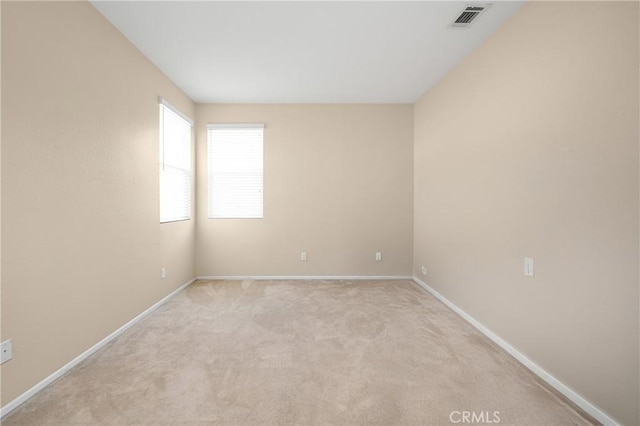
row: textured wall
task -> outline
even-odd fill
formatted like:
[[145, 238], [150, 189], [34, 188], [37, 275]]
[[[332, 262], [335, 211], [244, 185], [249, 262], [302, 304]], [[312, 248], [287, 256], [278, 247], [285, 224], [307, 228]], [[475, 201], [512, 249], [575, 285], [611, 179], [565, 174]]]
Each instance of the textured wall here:
[[[198, 198], [197, 241], [197, 271], [199, 276], [222, 275], [410, 275], [412, 243], [412, 183], [413, 117], [411, 105], [197, 105]], [[264, 150], [265, 154], [264, 219], [207, 219], [206, 123], [265, 122]], [[308, 253], [308, 262], [300, 262], [300, 253], [305, 249]], [[375, 251], [383, 252], [383, 262], [375, 262]]]
[[[529, 4], [418, 102], [415, 109], [414, 273], [578, 393], [625, 424], [640, 424], [638, 409], [639, 394], [638, 155], [639, 127], [638, 2], [535, 2]], [[535, 259], [535, 278], [523, 276], [523, 256]], [[430, 268], [425, 278], [420, 271], [422, 264]]]
[[[194, 220], [160, 225], [158, 202], [158, 96], [162, 96], [193, 117], [193, 103], [180, 91], [87, 2], [2, 2], [2, 333], [2, 339], [13, 338], [13, 359], [2, 365], [2, 404], [3, 406], [194, 276]], [[160, 280], [160, 267], [167, 267], [167, 279]]]

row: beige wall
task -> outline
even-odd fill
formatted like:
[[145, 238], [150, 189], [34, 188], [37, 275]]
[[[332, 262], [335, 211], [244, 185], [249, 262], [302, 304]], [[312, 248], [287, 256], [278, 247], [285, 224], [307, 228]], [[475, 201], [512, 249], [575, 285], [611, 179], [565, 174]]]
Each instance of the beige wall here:
[[[414, 273], [571, 388], [624, 424], [639, 424], [639, 277], [638, 268], [639, 86], [638, 3], [596, 2], [566, 3], [539, 2], [529, 4], [418, 102], [415, 109]], [[523, 256], [535, 259], [535, 278], [523, 276]], [[420, 272], [421, 264], [430, 267], [426, 278]]]
[[[158, 202], [158, 96], [162, 96], [192, 117], [194, 104], [87, 2], [2, 2], [2, 201], [2, 339], [13, 339], [13, 359], [1, 366], [3, 406], [194, 276], [194, 220], [160, 225]], [[160, 268], [167, 267], [167, 279], [160, 280]]]
[[[197, 141], [198, 165], [197, 272], [199, 276], [258, 275], [262, 276], [303, 275], [411, 275], [412, 229], [412, 166], [413, 134], [411, 105], [197, 105]], [[207, 219], [206, 124], [216, 122], [265, 122], [264, 219]], [[308, 262], [300, 262], [300, 253], [305, 249], [308, 254]], [[383, 262], [375, 262], [375, 251], [383, 252]]]

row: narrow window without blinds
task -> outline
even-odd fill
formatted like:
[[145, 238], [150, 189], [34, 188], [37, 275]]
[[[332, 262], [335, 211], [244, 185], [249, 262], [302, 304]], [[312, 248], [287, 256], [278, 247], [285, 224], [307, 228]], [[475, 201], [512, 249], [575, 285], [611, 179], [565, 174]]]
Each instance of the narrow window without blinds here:
[[191, 195], [191, 136], [192, 122], [185, 117], [162, 99], [160, 99], [160, 124], [159, 128], [160, 140], [159, 152], [160, 184], [160, 223], [190, 219]]

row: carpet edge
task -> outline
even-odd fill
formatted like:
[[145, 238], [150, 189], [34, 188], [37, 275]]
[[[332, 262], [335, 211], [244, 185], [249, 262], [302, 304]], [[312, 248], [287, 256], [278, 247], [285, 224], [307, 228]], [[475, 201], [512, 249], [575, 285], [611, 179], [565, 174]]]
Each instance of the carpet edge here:
[[198, 278], [192, 278], [191, 280], [177, 288], [154, 304], [89, 348], [44, 379], [8, 403], [4, 406], [0, 408], [0, 420], [5, 417], [40, 391], [100, 349], [157, 309], [164, 304], [170, 299], [196, 281]]
[[440, 293], [418, 278], [414, 276], [413, 281], [461, 317], [488, 338], [512, 356], [523, 365], [546, 383], [596, 420], [604, 425], [616, 426], [621, 424], [601, 409], [592, 403], [588, 401], [576, 392], [549, 373], [480, 322], [460, 308]]

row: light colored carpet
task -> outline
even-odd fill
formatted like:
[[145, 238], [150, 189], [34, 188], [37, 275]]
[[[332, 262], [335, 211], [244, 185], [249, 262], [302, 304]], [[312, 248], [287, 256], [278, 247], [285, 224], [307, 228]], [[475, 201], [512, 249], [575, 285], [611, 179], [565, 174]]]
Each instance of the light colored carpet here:
[[501, 424], [589, 424], [588, 420], [543, 385], [531, 373], [412, 281], [198, 281], [5, 418], [3, 425], [78, 424], [200, 425], [209, 424], [245, 425], [250, 424], [450, 424], [461, 419], [463, 410], [496, 422], [495, 411]]

